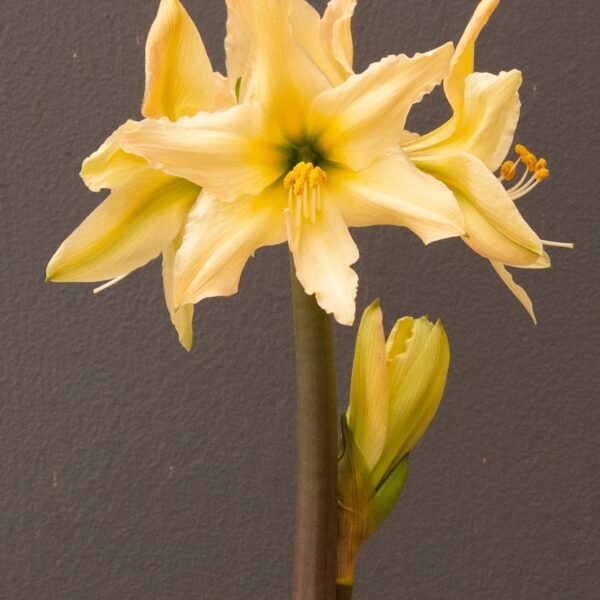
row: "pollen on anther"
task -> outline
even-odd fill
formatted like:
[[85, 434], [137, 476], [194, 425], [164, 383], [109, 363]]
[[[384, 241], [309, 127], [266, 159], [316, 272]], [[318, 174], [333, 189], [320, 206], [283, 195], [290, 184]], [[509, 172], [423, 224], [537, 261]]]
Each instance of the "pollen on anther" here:
[[294, 238], [297, 242], [301, 234], [302, 222], [303, 218], [315, 224], [318, 213], [322, 210], [321, 187], [327, 180], [327, 176], [324, 170], [310, 162], [300, 162], [284, 177], [283, 182], [285, 188], [289, 190], [288, 203], [288, 208], [294, 216]]
[[537, 157], [532, 153], [528, 153], [524, 160], [526, 165], [529, 172], [535, 172], [538, 161]]
[[515, 147], [515, 152], [524, 160], [529, 153], [529, 150], [524, 146], [518, 143]]
[[525, 169], [519, 181], [514, 185], [506, 190], [512, 200], [516, 201], [529, 193], [540, 183], [546, 180], [550, 175], [546, 159], [538, 157], [521, 144], [515, 145], [515, 151], [519, 157], [516, 162], [509, 160], [501, 165], [499, 181], [511, 181], [516, 175], [518, 166], [522, 163]]
[[515, 163], [509, 160], [503, 163], [501, 167], [501, 172], [500, 170], [501, 175], [505, 180], [510, 181], [514, 178], [516, 174], [516, 170]]
[[325, 172], [320, 167], [316, 167], [310, 172], [309, 177], [309, 187], [312, 189], [316, 188], [323, 184], [327, 182], [327, 176]]

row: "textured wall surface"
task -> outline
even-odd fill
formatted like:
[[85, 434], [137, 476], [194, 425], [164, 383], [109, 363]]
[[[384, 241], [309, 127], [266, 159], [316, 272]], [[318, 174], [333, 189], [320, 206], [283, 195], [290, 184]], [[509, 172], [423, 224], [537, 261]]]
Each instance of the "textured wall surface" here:
[[[2, 358], [0, 368], [0, 594], [1, 600], [99, 600], [228, 599], [279, 600], [289, 597], [292, 559], [294, 488], [294, 378], [286, 247], [260, 250], [243, 275], [240, 295], [204, 302], [197, 311], [195, 348], [189, 355], [178, 346], [164, 307], [157, 262], [97, 297], [88, 286], [43, 284], [45, 264], [60, 242], [102, 198], [87, 191], [78, 177], [80, 162], [125, 118], [138, 116], [143, 87], [143, 44], [158, 2], [145, 0], [3, 0], [0, 6], [0, 217]], [[427, 436], [413, 454], [412, 471], [403, 499], [386, 525], [365, 547], [358, 566], [357, 599], [472, 600], [596, 600], [600, 589], [598, 536], [599, 474], [599, 289], [598, 107], [600, 3], [593, 0], [504, 1], [478, 45], [478, 69], [494, 72], [515, 67], [524, 70], [523, 111], [517, 139], [549, 157], [554, 177], [520, 203], [525, 216], [543, 238], [576, 242], [576, 251], [551, 250], [554, 269], [517, 273], [534, 300], [540, 322], [536, 328], [485, 262], [456, 239], [425, 248], [407, 231], [383, 227], [353, 232], [361, 250], [359, 308], [381, 296], [387, 323], [404, 314], [442, 316], [454, 351], [446, 398]], [[459, 37], [476, 0], [361, 0], [355, 21], [357, 70], [388, 53], [420, 51]], [[224, 6], [219, 0], [186, 0], [217, 68], [223, 69]], [[335, 327], [341, 404], [345, 403], [355, 328]], [[411, 128], [424, 131], [448, 114], [438, 93], [411, 117]]]

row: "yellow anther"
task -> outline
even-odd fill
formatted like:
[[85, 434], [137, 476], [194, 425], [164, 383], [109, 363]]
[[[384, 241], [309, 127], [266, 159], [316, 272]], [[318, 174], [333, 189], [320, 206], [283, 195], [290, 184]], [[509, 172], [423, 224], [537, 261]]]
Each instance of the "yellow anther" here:
[[535, 179], [540, 182], [546, 180], [550, 175], [550, 171], [546, 168], [541, 168], [535, 172]]
[[294, 171], [289, 171], [291, 172], [288, 172], [284, 179], [284, 188], [289, 189], [293, 186], [295, 178], [295, 174]]
[[528, 171], [533, 172], [535, 172], [537, 163], [538, 161], [537, 157], [532, 153], [530, 153], [525, 157], [524, 161], [527, 167]]
[[320, 167], [316, 167], [310, 172], [309, 179], [309, 187], [312, 189], [316, 188], [323, 184], [327, 181], [327, 176], [325, 172]]
[[500, 173], [504, 179], [510, 181], [515, 177], [516, 171], [515, 163], [512, 161], [505, 161], [501, 167]]
[[535, 170], [536, 172], [540, 170], [548, 168], [547, 167], [547, 162], [545, 158], [540, 158], [537, 162], [535, 166]]
[[287, 190], [292, 187], [306, 163], [300, 162], [289, 172], [287, 174], [284, 179], [284, 185]]
[[327, 179], [326, 173], [319, 167], [315, 167], [312, 163], [300, 162], [285, 176], [283, 182], [286, 189], [292, 189], [294, 195], [298, 196], [303, 194], [305, 187], [314, 189], [325, 183]]
[[303, 161], [295, 165], [293, 169], [286, 174], [283, 180], [284, 187], [289, 190], [288, 195], [288, 206], [285, 210], [286, 225], [289, 245], [292, 253], [298, 249], [302, 235], [304, 223], [315, 224], [323, 206], [320, 186], [327, 181], [327, 176], [324, 170], [312, 163]]
[[524, 160], [530, 152], [529, 151], [526, 147], [518, 143], [515, 147], [515, 152]]

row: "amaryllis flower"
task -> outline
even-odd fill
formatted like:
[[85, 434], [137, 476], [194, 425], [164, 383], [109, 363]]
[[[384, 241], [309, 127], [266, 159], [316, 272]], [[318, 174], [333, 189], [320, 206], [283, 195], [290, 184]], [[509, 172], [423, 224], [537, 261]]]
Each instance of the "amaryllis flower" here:
[[205, 111], [176, 121], [151, 118], [125, 127], [120, 142], [125, 151], [144, 157], [153, 168], [203, 187], [203, 192], [190, 214], [175, 260], [175, 305], [186, 305], [209, 297], [236, 293], [243, 265], [258, 247], [288, 242], [293, 255], [296, 273], [307, 294], [314, 294], [320, 306], [345, 325], [354, 322], [357, 275], [350, 266], [358, 259], [358, 250], [347, 227], [391, 224], [410, 228], [426, 243], [464, 233], [462, 214], [450, 190], [438, 180], [416, 168], [398, 146], [408, 110], [447, 75], [454, 48], [449, 44], [415, 57], [389, 56], [369, 67], [364, 73], [349, 75], [351, 57], [348, 22], [354, 2], [334, 2], [322, 20], [305, 3], [288, 0], [228, 0], [230, 30], [227, 45], [246, 49], [247, 61], [238, 53], [228, 63], [228, 80], [238, 82], [240, 105], [217, 113]]
[[[173, 269], [175, 252], [180, 243], [188, 213], [196, 201], [200, 192], [199, 186], [187, 180], [169, 175], [153, 168], [144, 159], [124, 152], [119, 145], [123, 134], [132, 123], [127, 123], [113, 133], [97, 152], [84, 161], [81, 175], [90, 190], [110, 189], [111, 193], [60, 246], [48, 265], [47, 278], [57, 282], [90, 282], [110, 280], [109, 284], [96, 289], [101, 290], [163, 253], [163, 278], [166, 303], [182, 344], [189, 349], [192, 342], [193, 305], [187, 304], [175, 309], [173, 298]], [[174, 119], [199, 112], [223, 109], [236, 104], [233, 88], [220, 74], [214, 73], [198, 31], [179, 0], [162, 0], [157, 16], [149, 34], [146, 50], [146, 87], [142, 113], [144, 117]]]
[[[466, 233], [463, 239], [472, 249], [489, 260], [502, 279], [524, 306], [535, 321], [532, 303], [523, 288], [515, 283], [506, 266], [529, 268], [544, 268], [550, 266], [550, 258], [544, 250], [544, 245], [571, 245], [542, 241], [526, 222], [514, 203], [531, 191], [550, 175], [545, 159], [537, 157], [522, 145], [516, 145], [517, 160], [504, 162], [512, 144], [520, 113], [519, 89], [522, 81], [521, 72], [514, 70], [496, 75], [474, 72], [474, 50], [476, 39], [489, 18], [499, 4], [499, 0], [482, 0], [456, 49], [449, 74], [444, 81], [445, 93], [454, 113], [451, 119], [433, 132], [420, 137], [405, 136], [402, 146], [417, 167], [443, 181], [453, 192], [463, 213]], [[517, 184], [511, 184], [520, 169]]]

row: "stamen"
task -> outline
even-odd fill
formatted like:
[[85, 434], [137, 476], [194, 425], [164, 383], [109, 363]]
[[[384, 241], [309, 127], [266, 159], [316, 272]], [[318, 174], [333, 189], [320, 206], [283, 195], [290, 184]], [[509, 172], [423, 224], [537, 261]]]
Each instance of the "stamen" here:
[[517, 183], [506, 190], [512, 200], [515, 201], [524, 196], [534, 189], [537, 185], [545, 180], [550, 176], [550, 172], [547, 166], [547, 162], [545, 158], [538, 158], [535, 154], [531, 152], [523, 145], [517, 144], [515, 147], [515, 152], [519, 157], [516, 162], [509, 160], [503, 163], [500, 169], [499, 181], [511, 181], [515, 178], [518, 164], [523, 164], [525, 170]]
[[515, 163], [509, 160], [503, 163], [500, 170], [501, 176], [501, 180], [505, 180], [510, 181], [514, 178], [516, 174], [516, 170]]
[[537, 157], [532, 153], [529, 153], [526, 157], [525, 159], [525, 163], [529, 172], [535, 172], [538, 161]]
[[572, 243], [560, 242], [553, 241], [541, 240], [542, 244], [546, 246], [555, 247], [565, 248], [570, 249], [574, 249], [574, 244]]
[[285, 217], [288, 236], [288, 242], [292, 251], [297, 250], [301, 236], [303, 220], [309, 220], [312, 224], [316, 223], [318, 213], [322, 210], [321, 187], [327, 180], [326, 174], [320, 167], [316, 167], [310, 162], [300, 162], [284, 177], [283, 184], [288, 191], [288, 206]]
[[125, 275], [120, 276], [113, 279], [105, 283], [104, 284], [93, 289], [93, 293], [96, 294], [100, 293], [118, 283], [125, 278], [129, 274], [125, 274]]

